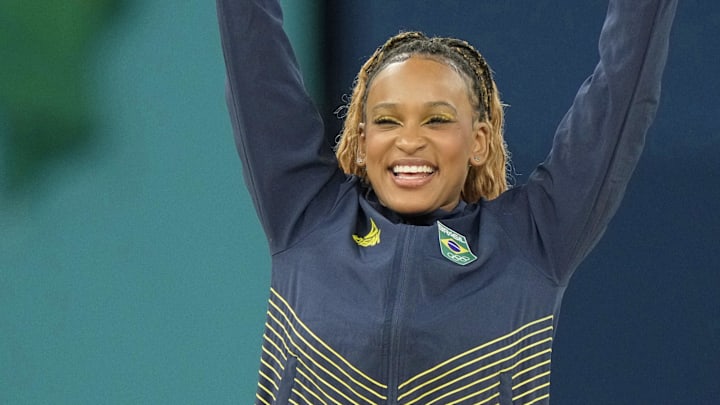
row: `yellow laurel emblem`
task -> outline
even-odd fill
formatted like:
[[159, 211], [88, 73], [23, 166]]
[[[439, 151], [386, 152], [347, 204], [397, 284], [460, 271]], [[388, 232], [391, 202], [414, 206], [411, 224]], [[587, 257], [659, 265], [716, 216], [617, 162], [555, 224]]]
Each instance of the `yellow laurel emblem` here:
[[378, 228], [372, 218], [370, 220], [371, 225], [371, 229], [365, 236], [361, 237], [357, 235], [353, 234], [352, 237], [357, 244], [362, 247], [367, 247], [374, 246], [380, 243], [380, 236], [381, 232]]

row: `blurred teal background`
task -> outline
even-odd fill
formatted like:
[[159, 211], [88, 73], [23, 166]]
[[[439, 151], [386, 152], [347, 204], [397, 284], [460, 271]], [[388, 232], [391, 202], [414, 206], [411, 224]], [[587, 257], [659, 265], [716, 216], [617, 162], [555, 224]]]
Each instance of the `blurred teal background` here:
[[[165, 0], [148, 2], [8, 1], [0, 5], [0, 60], [0, 193], [0, 404], [195, 404], [250, 403], [254, 397], [261, 336], [269, 282], [269, 260], [265, 240], [243, 184], [224, 101], [224, 71], [213, 1], [172, 2]], [[294, 35], [305, 71], [316, 72], [313, 44], [314, 2], [287, 2], [288, 31], [303, 29], [303, 35]], [[311, 77], [307, 82], [316, 95], [322, 90]]]

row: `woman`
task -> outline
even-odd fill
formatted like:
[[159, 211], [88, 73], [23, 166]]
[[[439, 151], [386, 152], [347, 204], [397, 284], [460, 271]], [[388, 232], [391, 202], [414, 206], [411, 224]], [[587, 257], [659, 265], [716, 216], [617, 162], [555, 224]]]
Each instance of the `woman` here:
[[644, 137], [657, 106], [675, 0], [612, 0], [600, 41], [600, 63], [582, 87], [555, 135], [552, 152], [523, 185], [506, 190], [502, 105], [488, 65], [476, 50], [463, 41], [407, 33], [391, 38], [361, 67], [336, 153], [305, 90], [291, 48], [282, 30], [280, 6], [273, 1], [217, 0], [228, 78], [228, 105], [247, 184], [267, 236], [272, 257], [272, 279], [256, 403], [398, 404], [450, 404], [463, 403], [540, 404], [549, 402], [551, 348], [562, 296], [572, 273], [600, 237], [616, 209], [642, 148]]

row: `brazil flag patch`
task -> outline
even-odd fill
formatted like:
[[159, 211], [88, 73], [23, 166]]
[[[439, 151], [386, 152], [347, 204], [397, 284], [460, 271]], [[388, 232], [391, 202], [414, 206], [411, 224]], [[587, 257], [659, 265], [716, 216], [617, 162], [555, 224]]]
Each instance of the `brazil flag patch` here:
[[438, 221], [438, 233], [441, 252], [444, 257], [453, 262], [460, 265], [466, 265], [476, 260], [477, 256], [472, 253], [465, 237]]

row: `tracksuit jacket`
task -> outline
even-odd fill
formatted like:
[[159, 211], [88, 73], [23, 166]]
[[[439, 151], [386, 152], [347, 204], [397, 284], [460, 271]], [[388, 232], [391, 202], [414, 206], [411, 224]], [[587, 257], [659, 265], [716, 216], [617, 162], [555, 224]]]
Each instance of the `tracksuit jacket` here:
[[616, 210], [643, 147], [644, 138], [656, 110], [676, 0], [611, 0], [599, 42], [600, 60], [591, 76], [583, 83], [571, 107], [557, 129], [550, 154], [523, 185], [513, 187], [495, 200], [460, 204], [453, 210], [406, 218], [387, 210], [358, 178], [340, 171], [333, 152], [332, 136], [325, 136], [321, 119], [304, 88], [296, 60], [282, 27], [282, 13], [277, 1], [216, 0], [228, 82], [228, 106], [245, 179], [268, 240], [272, 261], [271, 286], [255, 402], [264, 404], [548, 404], [552, 345], [562, 297], [571, 274], [599, 239]]

